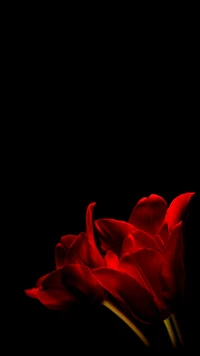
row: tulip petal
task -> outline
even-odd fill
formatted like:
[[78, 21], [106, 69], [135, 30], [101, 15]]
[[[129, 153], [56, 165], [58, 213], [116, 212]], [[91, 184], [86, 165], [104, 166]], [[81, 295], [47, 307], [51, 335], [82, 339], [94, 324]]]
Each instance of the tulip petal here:
[[36, 285], [36, 288], [25, 290], [25, 293], [30, 297], [38, 299], [42, 304], [51, 309], [64, 310], [66, 309], [67, 304], [75, 301], [76, 300], [72, 293], [65, 288], [62, 284], [61, 282], [62, 274], [62, 269], [57, 269], [57, 270], [44, 276], [39, 279]]
[[167, 244], [169, 240], [169, 235], [170, 237], [168, 225], [165, 221], [162, 226], [159, 233], [160, 240], [162, 241], [162, 248], [164, 248]]
[[167, 209], [167, 204], [165, 200], [161, 197], [153, 194], [148, 197], [143, 198], [139, 200], [134, 209], [133, 209], [128, 222], [139, 229], [144, 231], [149, 234], [153, 236], [157, 235], [164, 220]]
[[90, 203], [87, 208], [86, 215], [86, 233], [90, 242], [93, 243], [95, 243], [94, 235], [93, 222], [93, 214], [94, 208], [96, 204], [95, 202], [91, 203]]
[[107, 252], [108, 250], [112, 250], [113, 252], [117, 254], [118, 258], [120, 255], [121, 247], [124, 239], [133, 229], [132, 225], [126, 222], [118, 220], [112, 219], [98, 219], [100, 220], [95, 220], [94, 224], [97, 235], [100, 240], [101, 246], [101, 248], [103, 252]]
[[119, 260], [116, 254], [113, 252], [109, 250], [106, 254], [105, 259], [107, 267], [114, 268], [112, 269], [117, 269], [119, 264]]
[[160, 275], [162, 259], [162, 254], [152, 249], [141, 249], [132, 254], [128, 254], [124, 255], [120, 261], [119, 269], [125, 272], [136, 280], [140, 284], [149, 291], [152, 295], [157, 306], [161, 314], [166, 313], [166, 307], [163, 301], [161, 287], [160, 279]]
[[56, 245], [55, 252], [55, 256], [56, 268], [59, 268], [63, 266], [64, 262], [70, 248], [76, 239], [78, 237], [75, 235], [66, 235], [61, 237], [60, 242]]
[[145, 322], [149, 322], [158, 318], [159, 318], [159, 313], [155, 303], [151, 294], [144, 288], [133, 278], [124, 272], [115, 269], [107, 268], [100, 268], [93, 271], [93, 273], [103, 288], [114, 297], [124, 310], [126, 312], [131, 313], [132, 316], [140, 321]]
[[182, 222], [181, 222], [175, 226], [171, 233], [169, 241], [164, 252], [163, 257], [161, 275], [161, 281], [162, 285], [163, 295], [168, 304], [172, 306], [176, 302], [176, 298], [183, 296], [185, 287], [185, 278], [186, 280], [184, 265], [183, 247], [182, 232]]
[[137, 229], [134, 228], [131, 234], [128, 235], [124, 240], [121, 251], [121, 256], [122, 256], [127, 253], [133, 253], [142, 248], [151, 248], [157, 251], [161, 251], [163, 247], [162, 241], [161, 240], [159, 236], [154, 237], [148, 234], [141, 230]]
[[175, 198], [171, 203], [167, 211], [166, 215], [165, 220], [168, 224], [170, 230], [174, 228], [173, 227], [183, 219], [185, 211], [192, 197], [195, 193], [193, 191], [192, 193], [188, 193], [182, 194]]
[[104, 297], [104, 291], [102, 287], [98, 282], [96, 278], [88, 267], [83, 265], [70, 264], [65, 266], [64, 267], [64, 271], [62, 281], [64, 286], [71, 291], [73, 291], [73, 294], [77, 296], [77, 297], [80, 301], [89, 302], [93, 302], [102, 300]]
[[90, 240], [88, 240], [88, 235], [87, 235], [83, 232], [78, 235], [78, 237], [72, 246], [68, 254], [67, 259], [68, 263], [73, 264], [78, 264], [85, 265], [91, 268], [97, 268], [101, 266], [105, 265], [104, 259], [103, 258], [97, 248], [95, 244], [90, 242]]

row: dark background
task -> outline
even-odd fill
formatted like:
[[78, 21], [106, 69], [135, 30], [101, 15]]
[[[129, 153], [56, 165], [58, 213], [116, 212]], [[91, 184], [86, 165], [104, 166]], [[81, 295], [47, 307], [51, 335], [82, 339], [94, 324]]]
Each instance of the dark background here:
[[[144, 348], [130, 330], [109, 311], [102, 307], [97, 310], [76, 307], [67, 314], [48, 310], [37, 301], [25, 296], [24, 289], [32, 287], [40, 276], [54, 269], [54, 249], [62, 234], [76, 234], [85, 229], [85, 213], [87, 204], [96, 200], [95, 218], [108, 217], [127, 220], [137, 200], [152, 193], [161, 195], [169, 202], [179, 194], [191, 191], [198, 192], [191, 205], [191, 214], [186, 225], [185, 238], [187, 249], [187, 271], [188, 277], [187, 296], [182, 314], [182, 325], [187, 347], [190, 352], [198, 348], [198, 339], [195, 332], [198, 328], [199, 313], [198, 296], [199, 267], [198, 263], [199, 177], [199, 137], [197, 123], [199, 115], [196, 44], [193, 36], [189, 36], [187, 29], [184, 34], [180, 30], [170, 38], [168, 23], [165, 33], [160, 33], [160, 26], [150, 27], [142, 32], [142, 25], [132, 32], [126, 27], [125, 34], [112, 27], [103, 34], [101, 21], [97, 31], [93, 31], [95, 25], [80, 24], [75, 14], [72, 26], [66, 18], [63, 22], [47, 16], [32, 19], [29, 15], [16, 18], [6, 45], [5, 60], [7, 68], [4, 95], [8, 97], [5, 110], [7, 127], [2, 133], [2, 139], [7, 137], [2, 151], [5, 162], [6, 183], [9, 187], [5, 189], [6, 199], [4, 210], [8, 211], [8, 217], [6, 239], [9, 243], [7, 260], [5, 268], [9, 270], [7, 279], [11, 292], [8, 297], [9, 307], [7, 322], [11, 345], [21, 354], [36, 352], [72, 355], [78, 353], [90, 355], [121, 352], [125, 355], [143, 352]], [[159, 353], [170, 352], [170, 346], [163, 330], [144, 327], [144, 331], [152, 341]], [[14, 261], [12, 269], [8, 268], [10, 259]]]

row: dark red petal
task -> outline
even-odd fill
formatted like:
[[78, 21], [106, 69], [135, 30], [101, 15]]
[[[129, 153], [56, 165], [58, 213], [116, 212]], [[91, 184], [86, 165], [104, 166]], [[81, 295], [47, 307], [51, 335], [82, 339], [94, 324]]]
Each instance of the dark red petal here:
[[98, 219], [100, 220], [95, 220], [94, 224], [98, 237], [99, 238], [101, 243], [101, 247], [104, 252], [111, 250], [119, 256], [120, 256], [121, 247], [124, 239], [132, 230], [133, 228], [134, 227], [126, 222], [112, 219]]
[[78, 294], [80, 298], [90, 302], [97, 301], [101, 301], [104, 297], [104, 291], [100, 284], [98, 282], [95, 276], [94, 276], [89, 268], [83, 265], [79, 265], [69, 264], [64, 267], [64, 274], [63, 283], [68, 290], [69, 287], [69, 290], [73, 290], [74, 293], [78, 292]]
[[88, 266], [90, 268], [97, 268], [101, 266], [105, 265], [104, 259], [103, 258], [97, 248], [95, 244], [91, 243], [88, 239], [88, 235], [84, 233], [80, 233], [78, 237], [72, 246], [68, 254], [67, 259], [68, 263], [73, 264], [80, 264]]
[[90, 242], [93, 243], [95, 243], [94, 237], [93, 220], [93, 214], [94, 208], [96, 204], [94, 201], [93, 203], [89, 204], [87, 208], [86, 215], [86, 233]]
[[128, 222], [134, 226], [140, 229], [153, 236], [157, 235], [164, 220], [167, 209], [167, 204], [165, 200], [161, 197], [153, 194], [148, 197], [142, 198], [136, 205], [132, 212]]
[[161, 265], [162, 261], [162, 257], [161, 253], [151, 249], [141, 249], [133, 254], [128, 254], [124, 255], [120, 261], [119, 269], [122, 270], [132, 277], [152, 294], [156, 304], [159, 309], [161, 313], [165, 312], [166, 308], [163, 302], [161, 287], [160, 278]]
[[182, 229], [182, 222], [181, 222], [175, 226], [171, 233], [170, 238], [163, 255], [163, 258], [161, 274], [161, 278], [163, 293], [163, 295], [168, 304], [172, 306], [176, 302], [176, 298], [183, 296], [185, 287], [185, 274], [183, 252]]
[[72, 245], [76, 239], [78, 237], [75, 235], [66, 235], [62, 237], [61, 236], [60, 242], [56, 245], [55, 252], [55, 256], [56, 268], [58, 268], [62, 267], [67, 256], [69, 250]]
[[75, 301], [76, 300], [72, 293], [67, 290], [66, 289], [61, 283], [62, 271], [63, 270], [59, 269], [51, 273], [42, 277], [38, 280], [37, 285], [38, 287], [27, 290], [25, 290], [25, 293], [30, 297], [38, 299], [42, 304], [51, 309], [54, 309], [63, 310], [66, 308], [67, 304]]
[[64, 264], [64, 262], [67, 256], [68, 251], [66, 251], [66, 250], [62, 244], [60, 243], [59, 242], [56, 246], [55, 251], [55, 256], [56, 268], [59, 268], [63, 266]]
[[112, 269], [116, 269], [118, 268], [119, 260], [117, 256], [114, 252], [110, 251], [109, 250], [106, 254], [105, 259], [107, 267], [114, 268]]
[[106, 291], [112, 295], [125, 311], [131, 313], [132, 316], [137, 319], [144, 322], [149, 322], [159, 318], [159, 313], [151, 294], [144, 288], [133, 278], [128, 275], [122, 271], [117, 270], [109, 268], [102, 268], [93, 271], [94, 274], [99, 282]]
[[192, 197], [195, 193], [194, 192], [192, 193], [188, 193], [182, 194], [175, 198], [170, 205], [168, 209], [166, 214], [165, 221], [168, 223], [169, 229], [173, 229], [173, 227], [183, 219], [183, 216], [186, 209]]

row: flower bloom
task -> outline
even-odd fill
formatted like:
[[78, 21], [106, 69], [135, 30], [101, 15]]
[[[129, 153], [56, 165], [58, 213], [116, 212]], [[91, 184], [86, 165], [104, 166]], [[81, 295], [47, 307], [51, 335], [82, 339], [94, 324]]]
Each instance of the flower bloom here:
[[93, 268], [98, 268], [105, 265], [104, 259], [99, 252], [95, 244], [93, 229], [93, 211], [95, 203], [93, 203], [88, 206], [86, 214], [86, 233], [82, 232], [78, 236], [74, 235], [67, 235], [62, 237], [60, 241], [56, 246], [55, 255], [56, 265], [56, 269], [52, 272], [40, 278], [37, 282], [35, 288], [29, 289], [25, 291], [28, 296], [38, 299], [42, 304], [51, 309], [65, 310], [70, 303], [77, 302], [100, 302], [104, 296], [104, 289], [100, 286], [92, 272]]
[[182, 232], [182, 222], [183, 216], [188, 204], [194, 193], [186, 193], [175, 198], [172, 202], [169, 207], [164, 199], [157, 195], [151, 195], [147, 198], [142, 198], [136, 205], [131, 214], [128, 222], [111, 219], [100, 219], [95, 221], [95, 231], [100, 241], [102, 254], [105, 255], [106, 266], [97, 269], [93, 272], [102, 286], [121, 306], [125, 310], [133, 315], [132, 316], [145, 322], [150, 322], [156, 319], [165, 319], [175, 310], [177, 301], [184, 293], [185, 281], [184, 258], [184, 250]]

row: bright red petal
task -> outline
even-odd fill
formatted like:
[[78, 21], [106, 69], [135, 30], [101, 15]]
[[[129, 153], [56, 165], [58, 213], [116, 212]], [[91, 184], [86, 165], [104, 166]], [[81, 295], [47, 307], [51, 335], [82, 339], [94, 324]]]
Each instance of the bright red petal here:
[[119, 260], [117, 256], [114, 252], [110, 251], [109, 250], [106, 254], [105, 259], [107, 267], [114, 268], [112, 269], [117, 269], [119, 264]]
[[127, 222], [111, 219], [98, 219], [100, 220], [95, 220], [94, 224], [97, 235], [100, 240], [101, 244], [101, 248], [105, 253], [106, 251], [111, 250], [115, 253], [116, 253], [118, 257], [120, 256], [121, 248], [123, 242], [125, 237], [133, 230], [133, 226], [127, 223]]
[[170, 230], [183, 219], [184, 213], [192, 197], [195, 193], [186, 193], [180, 195], [173, 200], [168, 209], [166, 215], [165, 220], [168, 224]]
[[38, 280], [37, 285], [38, 287], [27, 290], [25, 290], [25, 293], [30, 297], [38, 299], [42, 304], [51, 309], [65, 310], [66, 307], [68, 303], [74, 302], [76, 300], [72, 293], [67, 290], [66, 289], [62, 284], [61, 282], [62, 274], [62, 269], [57, 269], [59, 270], [54, 271], [51, 273], [42, 277]]
[[109, 268], [101, 268], [93, 272], [98, 281], [107, 292], [111, 294], [126, 312], [127, 313], [131, 313], [132, 316], [137, 319], [144, 322], [149, 322], [159, 318], [158, 310], [151, 294], [144, 288], [133, 278], [128, 275], [122, 271], [117, 270]]
[[68, 263], [73, 264], [79, 264], [88, 266], [90, 268], [97, 268], [102, 266], [105, 265], [104, 259], [103, 258], [97, 248], [95, 244], [91, 243], [88, 239], [88, 235], [84, 234], [86, 233], [81, 233], [76, 240], [70, 250], [67, 257]]
[[152, 194], [147, 198], [142, 198], [136, 205], [132, 212], [128, 222], [139, 229], [144, 231], [149, 234], [153, 236], [157, 235], [164, 220], [167, 209], [167, 204], [165, 200], [161, 197], [157, 195]]

